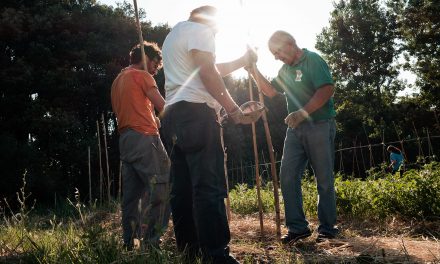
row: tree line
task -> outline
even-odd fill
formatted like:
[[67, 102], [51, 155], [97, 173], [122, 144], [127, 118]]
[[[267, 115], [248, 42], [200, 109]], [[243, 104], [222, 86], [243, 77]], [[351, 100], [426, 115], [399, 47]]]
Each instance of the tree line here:
[[[23, 0], [19, 1], [5, 0], [0, 3], [0, 110], [0, 163], [3, 183], [0, 187], [0, 196], [12, 200], [22, 184], [22, 177], [26, 173], [27, 188], [40, 201], [51, 203], [55, 198], [73, 196], [76, 187], [85, 197], [88, 192], [88, 146], [91, 150], [91, 165], [93, 188], [98, 189], [99, 167], [98, 154], [105, 151], [98, 148], [96, 122], [103, 115], [106, 129], [112, 194], [115, 195], [118, 188], [119, 160], [116, 121], [111, 109], [110, 98], [111, 83], [121, 69], [128, 65], [128, 50], [138, 42], [132, 6], [126, 1], [114, 7], [99, 4], [92, 0]], [[438, 134], [440, 128], [438, 119], [440, 75], [440, 5], [438, 1], [416, 0], [381, 1], [369, 0], [342, 0], [335, 2], [329, 23], [317, 37], [316, 47], [328, 62], [336, 83], [335, 103], [337, 110], [338, 132], [336, 142], [343, 147], [352, 146], [355, 139], [363, 144], [382, 142], [384, 135], [387, 141], [411, 137], [425, 129]], [[227, 125], [225, 127], [225, 139], [229, 161], [253, 160], [250, 127]], [[277, 159], [281, 158], [285, 129], [283, 122], [287, 112], [283, 96], [266, 101], [269, 125]], [[145, 10], [141, 10], [142, 30], [147, 40], [156, 42], [161, 46], [170, 28], [167, 24], [152, 25]], [[225, 81], [235, 99], [242, 104], [249, 99], [247, 79], [234, 79], [227, 77]], [[257, 125], [258, 148], [264, 157], [267, 150], [262, 123]], [[418, 77], [413, 85], [398, 78], [400, 70], [409, 70]], [[420, 91], [412, 96], [398, 98], [397, 93], [412, 86]], [[164, 83], [163, 71], [155, 78], [162, 92]], [[417, 155], [417, 151], [407, 150], [409, 155]]]

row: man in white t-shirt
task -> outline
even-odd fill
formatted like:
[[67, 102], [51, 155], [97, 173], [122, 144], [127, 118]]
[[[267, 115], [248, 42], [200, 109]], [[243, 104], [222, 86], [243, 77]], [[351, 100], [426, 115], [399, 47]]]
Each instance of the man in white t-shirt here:
[[189, 20], [178, 23], [167, 36], [162, 48], [165, 78], [166, 101], [164, 115], [162, 121], [164, 143], [171, 159], [171, 177], [172, 187], [170, 200], [175, 234], [178, 249], [194, 258], [200, 251], [204, 261], [212, 261], [212, 263], [239, 263], [229, 253], [230, 233], [223, 199], [227, 196], [224, 173], [224, 154], [220, 139], [220, 127], [216, 114], [222, 106], [236, 124], [249, 124], [253, 122], [252, 118], [244, 115], [226, 89], [222, 77], [238, 69], [256, 61], [256, 54], [250, 50], [237, 60], [220, 64], [215, 64], [215, 36], [217, 29], [213, 17], [217, 10], [211, 6], [202, 6], [192, 11]]

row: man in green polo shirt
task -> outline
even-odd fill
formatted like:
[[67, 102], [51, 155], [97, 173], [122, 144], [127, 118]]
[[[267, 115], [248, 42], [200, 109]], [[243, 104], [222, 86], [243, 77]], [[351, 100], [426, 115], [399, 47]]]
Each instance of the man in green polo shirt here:
[[293, 243], [301, 239], [308, 237], [312, 234], [304, 214], [301, 187], [301, 179], [308, 161], [314, 172], [317, 182], [318, 196], [318, 214], [319, 222], [317, 242], [321, 242], [325, 240], [334, 238], [338, 232], [336, 225], [336, 205], [333, 170], [334, 166], [334, 141], [336, 130], [334, 118], [335, 114], [333, 99], [334, 88], [332, 77], [327, 64], [318, 54], [298, 47], [294, 38], [288, 33], [284, 31], [276, 31], [268, 41], [269, 49], [276, 59], [284, 63], [275, 79], [270, 82], [262, 75], [255, 65], [249, 71], [265, 95], [271, 97], [281, 94], [285, 94], [289, 115], [285, 118], [285, 122], [288, 126], [284, 146], [280, 172], [281, 189], [284, 200], [286, 225], [289, 232], [281, 238], [283, 243]]

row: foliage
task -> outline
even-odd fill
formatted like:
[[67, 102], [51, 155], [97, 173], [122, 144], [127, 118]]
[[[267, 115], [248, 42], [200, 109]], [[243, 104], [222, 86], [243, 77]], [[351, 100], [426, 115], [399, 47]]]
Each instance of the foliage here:
[[[236, 213], [243, 215], [254, 213], [259, 211], [258, 201], [257, 196], [257, 188], [250, 188], [245, 184], [238, 184], [229, 192], [229, 196], [232, 210]], [[263, 212], [270, 212], [274, 211], [273, 188], [271, 184], [266, 184], [268, 185], [260, 187], [260, 193], [262, 205]]]
[[407, 62], [405, 68], [417, 74], [417, 85], [421, 90], [421, 94], [424, 99], [424, 103], [437, 109], [440, 107], [440, 95], [439, 91], [440, 85], [440, 18], [438, 14], [440, 11], [440, 6], [437, 1], [429, 0], [402, 0], [398, 1], [388, 1], [388, 3], [393, 9], [396, 14], [399, 25], [399, 30], [402, 37], [402, 48], [405, 52], [404, 55]]
[[[3, 1], [0, 7], [0, 130], [0, 165], [3, 170], [3, 182], [0, 192], [10, 199], [13, 195], [12, 190], [18, 189], [20, 175], [27, 169], [29, 187], [34, 195], [41, 201], [52, 201], [54, 193], [60, 197], [70, 196], [75, 186], [84, 193], [88, 185], [87, 146], [91, 147], [92, 171], [97, 172], [96, 121], [103, 113], [107, 127], [116, 121], [111, 113], [109, 89], [113, 80], [122, 68], [128, 65], [128, 51], [138, 42], [138, 38], [131, 5], [125, 2], [115, 8], [98, 4], [94, 0], [74, 1]], [[148, 21], [141, 24], [147, 40], [162, 43], [169, 29], [166, 25], [154, 27]], [[117, 171], [119, 160], [116, 148], [111, 147], [109, 157], [112, 170]], [[107, 132], [109, 145], [115, 145], [115, 127], [109, 127]]]
[[[439, 163], [433, 162], [418, 170], [412, 170], [405, 172], [402, 177], [398, 173], [393, 175], [385, 173], [384, 170], [373, 171], [369, 178], [364, 180], [353, 178], [343, 180], [343, 175], [338, 175], [335, 180], [335, 186], [337, 198], [337, 208], [340, 215], [358, 217], [381, 218], [398, 215], [404, 217], [422, 219], [440, 217], [440, 170]], [[258, 211], [255, 188], [250, 189], [245, 185], [237, 185], [235, 189], [231, 191], [231, 206], [234, 211], [241, 214], [250, 214]], [[302, 186], [304, 210], [307, 215], [313, 216], [317, 216], [317, 194], [315, 180], [309, 177], [305, 177], [302, 182]], [[262, 198], [265, 212], [269, 211], [274, 212], [273, 201], [273, 192], [263, 187]]]
[[[15, 217], [10, 218], [3, 214], [3, 221], [0, 225], [0, 252], [7, 262], [22, 261], [26, 263], [159, 263], [180, 263], [183, 257], [179, 255], [174, 255], [169, 251], [163, 251], [153, 248], [147, 248], [143, 250], [126, 251], [122, 247], [118, 232], [109, 232], [108, 227], [104, 227], [99, 215], [108, 212], [99, 212], [103, 209], [88, 208], [79, 201], [79, 193], [77, 193], [75, 203], [70, 201], [72, 207], [77, 211], [79, 218], [74, 218], [61, 219], [54, 215], [49, 219], [46, 214], [42, 219], [38, 214], [34, 214], [25, 222]], [[19, 213], [28, 216], [30, 211], [23, 207]]]
[[[87, 147], [91, 148], [92, 191], [92, 200], [98, 196], [99, 167], [98, 154], [104, 155], [104, 149], [98, 150], [96, 122], [104, 113], [109, 156], [109, 174], [112, 194], [116, 197], [119, 169], [118, 139], [115, 115], [111, 112], [109, 92], [112, 81], [122, 68], [128, 65], [128, 50], [138, 42], [132, 7], [127, 1], [113, 7], [100, 4], [94, 0], [74, 1], [16, 1], [4, 0], [0, 6], [0, 162], [3, 171], [0, 192], [9, 201], [14, 200], [23, 172], [27, 171], [27, 186], [38, 201], [47, 204], [73, 197], [75, 188], [84, 194], [88, 192], [88, 162]], [[337, 108], [337, 146], [343, 148], [361, 144], [366, 145], [427, 136], [427, 131], [440, 132], [438, 117], [438, 46], [438, 6], [435, 1], [419, 0], [382, 1], [378, 0], [341, 0], [335, 3], [328, 26], [323, 29], [317, 40], [317, 48], [329, 64], [336, 83], [335, 103]], [[228, 124], [223, 128], [229, 168], [254, 163], [251, 127]], [[283, 119], [287, 115], [285, 97], [280, 96], [265, 100], [269, 125], [276, 161], [281, 158], [286, 128]], [[407, 98], [397, 98], [395, 93], [408, 87], [397, 79], [402, 50], [409, 61], [404, 66], [417, 74], [421, 95]], [[161, 45], [170, 29], [167, 24], [153, 26], [146, 18], [145, 11], [141, 10], [143, 36]], [[247, 79], [234, 79], [226, 77], [225, 82], [231, 94], [239, 104], [249, 100], [249, 84]], [[269, 157], [263, 120], [256, 123], [256, 137], [260, 165], [268, 163]], [[346, 166], [340, 169], [349, 174], [357, 169], [360, 178], [368, 168], [356, 168], [354, 151], [345, 151], [341, 157]], [[408, 159], [413, 160], [424, 155], [415, 145], [404, 147]], [[163, 94], [164, 76], [161, 70], [156, 78], [159, 88]], [[371, 155], [377, 162], [382, 153], [378, 147]], [[264, 180], [270, 177], [268, 168], [261, 173]], [[254, 100], [259, 95], [253, 84]], [[439, 143], [434, 142], [433, 149], [440, 147]], [[11, 207], [20, 207], [18, 202]]]

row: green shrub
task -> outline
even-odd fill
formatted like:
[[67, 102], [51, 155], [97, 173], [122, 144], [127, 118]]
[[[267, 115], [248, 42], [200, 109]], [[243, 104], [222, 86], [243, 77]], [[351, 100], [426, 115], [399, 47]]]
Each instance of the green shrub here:
[[424, 166], [421, 170], [412, 170], [405, 172], [403, 176], [396, 174], [393, 175], [385, 173], [381, 175], [377, 174], [365, 180], [343, 180], [339, 176], [335, 182], [337, 197], [337, 204], [339, 213], [359, 217], [365, 216], [381, 218], [392, 215], [400, 215], [406, 217], [427, 218], [440, 216], [440, 171], [438, 163], [434, 162]]
[[[230, 198], [231, 208], [235, 213], [243, 215], [248, 214], [254, 213], [259, 211], [257, 195], [257, 188], [250, 188], [245, 184], [237, 184], [234, 189], [230, 191], [229, 196]], [[260, 189], [260, 193], [262, 205], [263, 212], [273, 212], [274, 210], [273, 185], [269, 183], [261, 188]]]
[[[350, 179], [344, 180], [344, 175], [337, 175], [335, 181], [335, 185], [337, 200], [337, 210], [340, 215], [346, 215], [356, 217], [364, 217], [383, 218], [392, 215], [399, 215], [404, 217], [427, 218], [440, 216], [440, 164], [435, 162], [425, 165], [421, 170], [412, 170], [405, 172], [402, 177], [398, 173], [393, 175], [386, 173], [382, 169], [378, 170], [371, 170], [371, 176], [364, 180], [360, 179]], [[240, 214], [249, 214], [258, 212], [258, 208], [257, 197], [255, 188], [250, 188], [245, 184], [239, 184], [230, 193], [231, 206], [233, 211]], [[309, 216], [317, 216], [317, 193], [316, 184], [313, 177], [305, 177], [302, 182], [303, 205], [305, 213]], [[263, 212], [274, 212], [273, 189], [271, 184], [262, 188], [261, 193], [263, 208]], [[281, 209], [283, 209], [283, 201], [281, 196], [280, 201]]]

